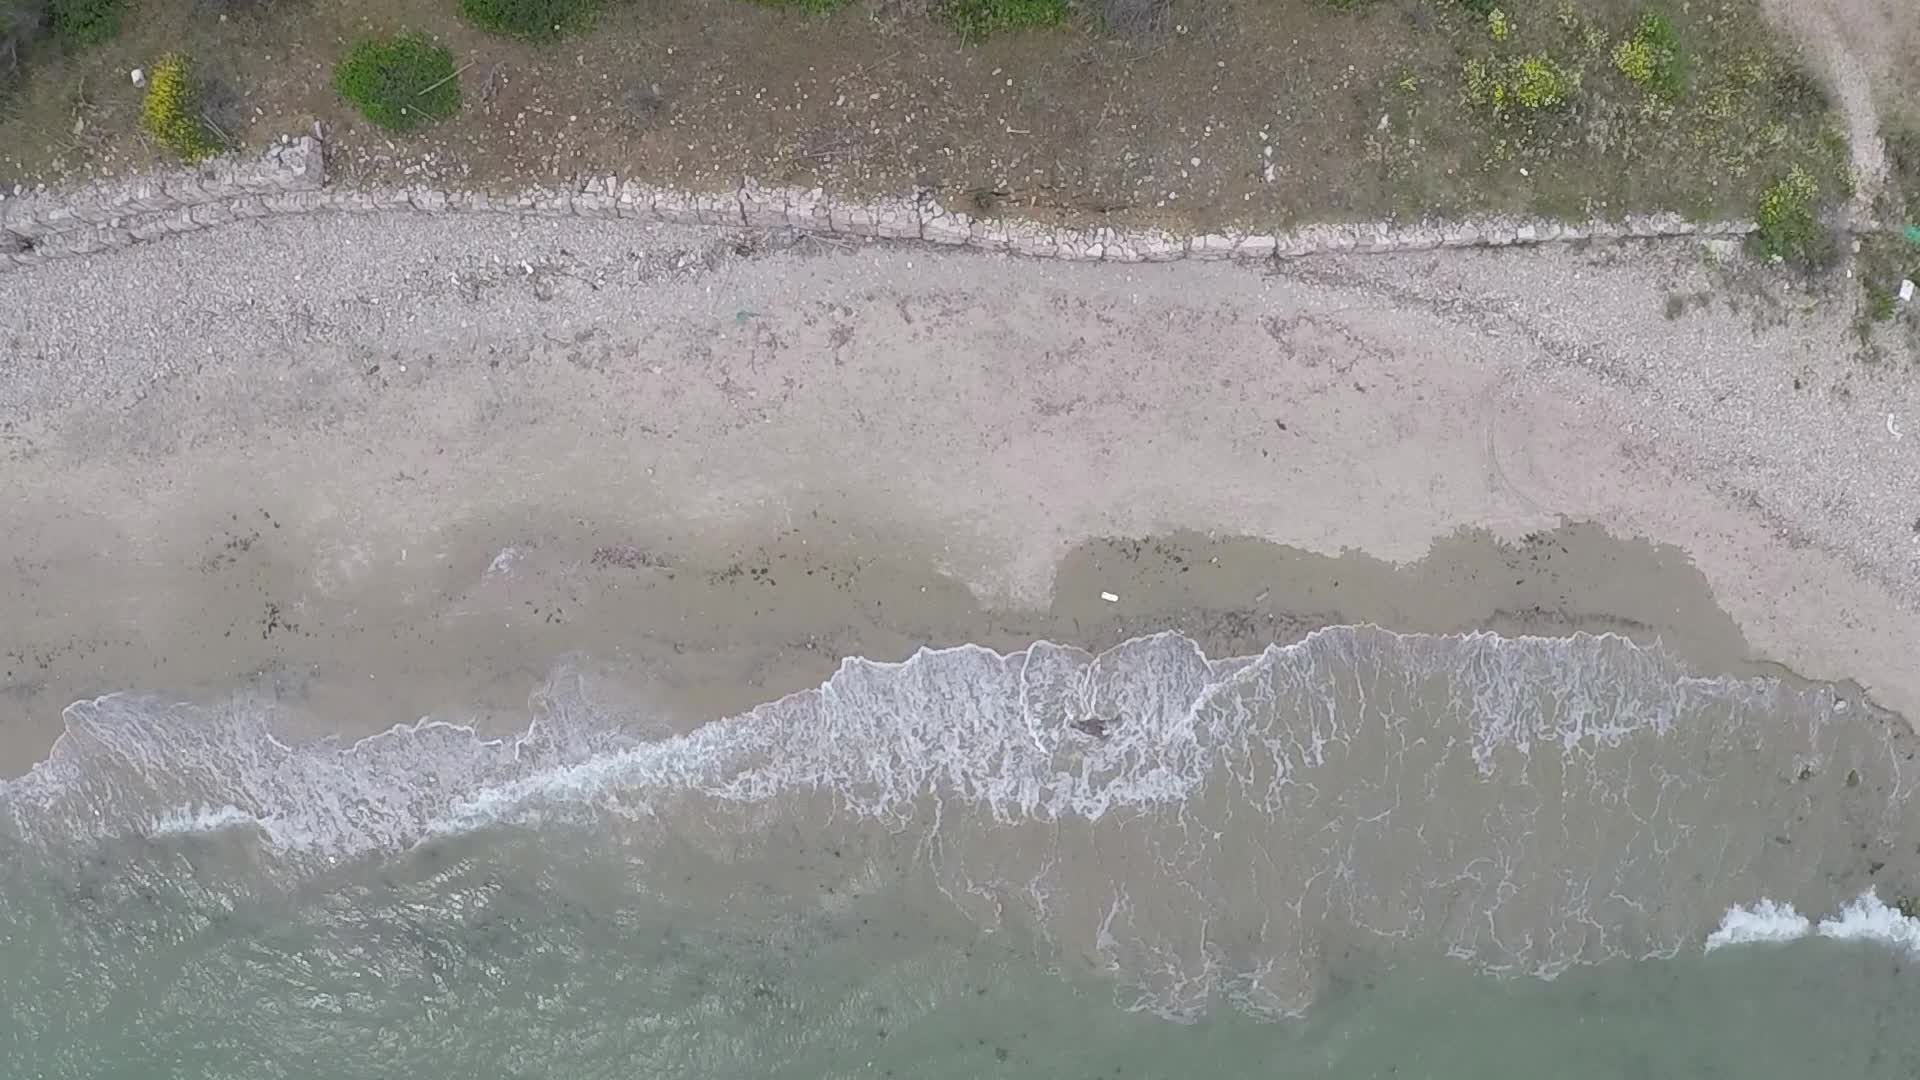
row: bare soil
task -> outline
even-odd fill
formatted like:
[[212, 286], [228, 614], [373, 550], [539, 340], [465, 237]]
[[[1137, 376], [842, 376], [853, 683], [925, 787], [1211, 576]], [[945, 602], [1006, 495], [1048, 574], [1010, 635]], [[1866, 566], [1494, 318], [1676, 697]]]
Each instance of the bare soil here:
[[[1691, 57], [1692, 87], [1679, 103], [1661, 103], [1614, 71], [1610, 53], [1640, 12], [1633, 0], [1511, 0], [1506, 40], [1457, 0], [1381, 0], [1347, 12], [1314, 0], [1174, 0], [1152, 31], [1121, 35], [1085, 9], [1067, 27], [966, 42], [928, 13], [872, 0], [820, 17], [732, 0], [631, 0], [603, 12], [591, 28], [545, 47], [501, 39], [461, 22], [451, 0], [135, 0], [119, 39], [74, 56], [40, 52], [0, 113], [0, 183], [31, 185], [123, 172], [153, 159], [135, 124], [139, 94], [127, 75], [169, 49], [191, 52], [215, 83], [214, 121], [236, 141], [258, 142], [319, 122], [332, 140], [334, 172], [349, 179], [509, 188], [611, 174], [699, 188], [733, 185], [743, 176], [865, 195], [928, 188], [971, 208], [1193, 225], [1240, 219], [1278, 222], [1522, 210], [1574, 216], [1669, 208], [1700, 216], [1749, 214], [1760, 191], [1795, 161], [1815, 169], [1833, 202], [1846, 196], [1844, 130], [1819, 83], [1751, 0], [1704, 0], [1672, 12]], [[404, 28], [425, 30], [450, 45], [463, 67], [464, 110], [453, 120], [402, 139], [360, 121], [330, 89], [330, 68], [355, 38]], [[1507, 61], [1544, 52], [1582, 79], [1569, 107], [1501, 120], [1463, 101], [1461, 67], [1471, 57]]]

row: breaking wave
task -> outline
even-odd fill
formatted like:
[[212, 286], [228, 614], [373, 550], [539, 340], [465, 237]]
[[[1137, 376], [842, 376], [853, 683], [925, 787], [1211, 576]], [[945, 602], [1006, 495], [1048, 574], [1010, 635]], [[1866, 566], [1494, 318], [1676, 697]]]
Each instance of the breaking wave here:
[[[534, 696], [528, 730], [502, 740], [432, 717], [350, 743], [281, 741], [271, 706], [247, 699], [200, 707], [119, 694], [73, 705], [50, 758], [0, 789], [0, 831], [44, 851], [97, 841], [251, 832], [285, 875], [496, 829], [598, 829], [660, 866], [692, 849], [778, 876], [785, 831], [844, 838], [872, 879], [880, 866], [922, 876], [981, 926], [1020, 925], [1055, 952], [1111, 972], [1134, 1006], [1185, 1020], [1224, 1000], [1263, 1015], [1298, 1012], [1314, 998], [1330, 933], [1356, 931], [1443, 950], [1488, 971], [1552, 977], [1572, 964], [1673, 955], [1688, 945], [1784, 940], [1810, 932], [1789, 902], [1737, 906], [1753, 895], [1827, 902], [1842, 852], [1878, 853], [1909, 825], [1902, 725], [1870, 709], [1849, 712], [1830, 688], [1685, 673], [1666, 652], [1615, 636], [1402, 635], [1371, 627], [1336, 627], [1254, 656], [1214, 659], [1176, 633], [1137, 638], [1097, 654], [1042, 642], [1006, 655], [975, 646], [922, 651], [900, 664], [848, 659], [825, 684], [670, 738], [641, 737], [651, 719], [592, 698], [581, 679], [562, 670]], [[1913, 924], [1866, 895], [1817, 927], [1820, 934], [1914, 940]], [[779, 881], [796, 894], [818, 892], [820, 870]]]
[[1835, 915], [1822, 919], [1816, 924], [1796, 911], [1790, 904], [1778, 904], [1765, 898], [1751, 908], [1736, 905], [1728, 910], [1719, 927], [1707, 938], [1705, 949], [1709, 952], [1729, 944], [1780, 943], [1816, 936], [1841, 941], [1863, 941], [1906, 950], [1920, 949], [1920, 918], [1908, 915], [1880, 901], [1874, 890], [1870, 889], [1842, 906]]

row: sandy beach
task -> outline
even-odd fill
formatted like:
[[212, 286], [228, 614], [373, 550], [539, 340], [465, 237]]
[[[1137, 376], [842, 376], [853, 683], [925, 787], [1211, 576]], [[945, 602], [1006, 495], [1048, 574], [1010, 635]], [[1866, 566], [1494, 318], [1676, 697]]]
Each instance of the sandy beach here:
[[1912, 1075], [1910, 948], [1920, 937], [1911, 719], [1920, 715], [1920, 416], [1908, 357], [1862, 355], [1838, 304], [1702, 241], [1217, 264], [1071, 264], [873, 244], [495, 215], [280, 218], [0, 275], [0, 927], [0, 1048], [38, 1074], [146, 1076], [157, 1059], [203, 1075], [387, 1075], [904, 1076], [1184, 1076], [1202, 1055], [1224, 1075], [1480, 1077], [1509, 1069], [1597, 1079], [1689, 1069], [1761, 1077]]
[[434, 712], [519, 728], [528, 691], [560, 656], [582, 653], [680, 728], [819, 682], [846, 655], [896, 659], [927, 643], [1017, 647], [1037, 638], [1098, 647], [1150, 630], [1182, 629], [1219, 656], [1349, 621], [1409, 630], [1616, 631], [1665, 644], [1701, 672], [1764, 670], [1855, 682], [1881, 706], [1920, 716], [1920, 409], [1906, 357], [1863, 361], [1840, 308], [1735, 267], [1702, 243], [1311, 259], [1278, 267], [1066, 265], [916, 248], [775, 242], [672, 227], [396, 215], [264, 222], [0, 277], [0, 553], [0, 768], [11, 776], [46, 754], [68, 702], [123, 688], [210, 698], [239, 688], [270, 695], [326, 730], [371, 731]]

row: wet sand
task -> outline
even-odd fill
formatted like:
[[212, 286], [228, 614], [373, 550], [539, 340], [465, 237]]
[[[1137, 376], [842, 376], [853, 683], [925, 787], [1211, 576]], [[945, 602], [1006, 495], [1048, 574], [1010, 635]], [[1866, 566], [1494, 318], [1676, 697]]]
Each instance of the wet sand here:
[[[1570, 251], [1318, 262], [1275, 276], [1226, 267], [1067, 267], [907, 249], [739, 254], [734, 239], [692, 231], [400, 218], [279, 222], [11, 276], [0, 284], [8, 367], [0, 382], [0, 611], [0, 772], [15, 774], [46, 753], [67, 702], [126, 687], [203, 698], [241, 688], [275, 696], [315, 729], [362, 733], [438, 711], [503, 731], [524, 725], [526, 695], [558, 658], [577, 653], [680, 728], [819, 682], [846, 655], [899, 658], [922, 645], [1022, 646], [1037, 638], [1098, 648], [1146, 631], [1180, 629], [1218, 657], [1350, 621], [1408, 630], [1617, 631], [1666, 644], [1703, 672], [1791, 669], [1818, 679], [1858, 679], [1878, 702], [1913, 715], [1920, 693], [1914, 506], [1920, 442], [1876, 435], [1883, 415], [1912, 415], [1912, 383], [1858, 368], [1838, 314], [1742, 296], [1685, 248], [1624, 258]], [[1713, 308], [1670, 322], [1658, 313], [1668, 289], [1722, 291]]]

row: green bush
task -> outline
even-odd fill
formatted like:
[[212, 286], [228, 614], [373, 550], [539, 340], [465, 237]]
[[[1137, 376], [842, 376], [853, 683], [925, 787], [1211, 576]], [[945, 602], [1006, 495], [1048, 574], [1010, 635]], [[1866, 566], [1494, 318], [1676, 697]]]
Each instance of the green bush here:
[[1801, 264], [1818, 262], [1828, 245], [1816, 217], [1816, 202], [1819, 192], [1817, 181], [1804, 167], [1795, 164], [1786, 175], [1763, 192], [1756, 217], [1756, 241], [1763, 255]]
[[1615, 68], [1632, 83], [1644, 90], [1669, 101], [1678, 99], [1685, 93], [1687, 81], [1686, 55], [1670, 20], [1656, 12], [1648, 12], [1642, 16], [1631, 35], [1619, 43], [1613, 51], [1612, 58]]
[[390, 131], [406, 132], [425, 122], [445, 119], [458, 111], [462, 99], [451, 51], [418, 33], [358, 43], [334, 68], [334, 87], [371, 122]]
[[[598, 0], [461, 0], [460, 9], [463, 16], [480, 27], [501, 34], [536, 41], [547, 41], [583, 27], [591, 20], [598, 6]], [[792, 6], [814, 8], [822, 0], [798, 0]]]
[[50, 0], [47, 12], [47, 20], [55, 36], [71, 48], [95, 44], [111, 38], [118, 33], [125, 0]]
[[1056, 26], [1064, 21], [1069, 11], [1069, 0], [947, 0], [941, 10], [944, 19], [965, 37], [976, 38], [1003, 31]]

